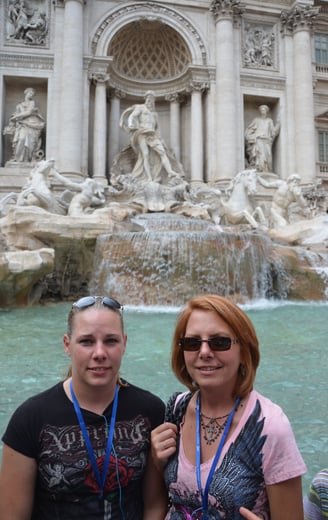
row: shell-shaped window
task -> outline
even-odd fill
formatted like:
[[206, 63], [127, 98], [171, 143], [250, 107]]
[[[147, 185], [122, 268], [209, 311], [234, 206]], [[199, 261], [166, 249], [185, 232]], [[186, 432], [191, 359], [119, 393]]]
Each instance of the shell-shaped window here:
[[191, 60], [191, 56], [186, 44], [180, 35], [172, 28], [158, 21], [148, 21], [144, 20], [129, 24], [118, 33], [113, 39], [108, 49], [108, 55], [113, 58], [112, 66], [119, 75], [129, 78], [145, 81], [150, 81], [167, 79], [176, 77], [182, 74], [187, 68]]

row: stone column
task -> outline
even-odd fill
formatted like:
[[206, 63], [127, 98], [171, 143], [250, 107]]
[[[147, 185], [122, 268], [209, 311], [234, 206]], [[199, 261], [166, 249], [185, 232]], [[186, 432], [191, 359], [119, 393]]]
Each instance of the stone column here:
[[62, 79], [60, 109], [60, 120], [59, 153], [58, 162], [60, 171], [66, 173], [74, 173], [79, 174], [81, 170], [83, 97], [83, 10], [84, 0], [65, 0], [64, 19], [62, 63]]
[[178, 93], [168, 95], [165, 99], [170, 102], [170, 147], [177, 161], [180, 161], [180, 101], [180, 97]]
[[211, 70], [209, 86], [205, 101], [205, 115], [206, 113], [205, 128], [206, 135], [205, 144], [205, 179], [209, 182], [214, 182], [217, 180], [216, 157], [216, 115], [215, 111], [216, 105], [216, 93], [215, 72]]
[[96, 86], [95, 93], [94, 126], [93, 141], [93, 176], [104, 180], [106, 173], [106, 145], [107, 127], [106, 94], [106, 86], [109, 79], [109, 75], [105, 73], [93, 73], [91, 77]]
[[120, 128], [119, 121], [120, 123], [121, 102], [120, 100], [125, 97], [125, 93], [116, 89], [110, 90], [110, 100], [109, 123], [108, 148], [108, 153], [109, 171], [110, 171], [114, 158], [118, 154], [120, 150], [119, 146], [120, 142], [119, 136], [120, 132]]
[[234, 38], [233, 26], [234, 16], [242, 12], [239, 6], [239, 0], [213, 0], [210, 9], [214, 16], [216, 27], [216, 126], [217, 179], [231, 179], [236, 173], [236, 159], [237, 137], [236, 111], [235, 107], [236, 97], [235, 86], [237, 79], [235, 71]]
[[191, 94], [191, 152], [190, 150], [191, 158], [191, 182], [204, 181], [204, 147], [203, 124], [202, 95], [206, 85], [195, 82], [192, 82], [190, 86]]
[[52, 31], [54, 49], [57, 49], [54, 54], [53, 75], [48, 81], [47, 106], [46, 148], [46, 157], [53, 157], [56, 161], [56, 167], [59, 168], [59, 138], [61, 130], [60, 107], [61, 100], [62, 74], [62, 54], [63, 50], [62, 46], [63, 38], [64, 16], [64, 5], [58, 2], [53, 2], [54, 6], [54, 13]]
[[302, 5], [297, 4], [294, 8], [289, 11], [283, 11], [281, 15], [281, 21], [284, 28], [293, 34], [293, 80], [294, 86], [293, 90], [294, 104], [295, 151], [295, 167], [296, 171], [301, 177], [303, 183], [309, 183], [314, 182], [316, 173], [316, 166], [314, 112], [311, 39], [310, 32], [313, 25], [313, 21], [318, 12], [317, 9]]
[[281, 124], [286, 126], [285, 138], [286, 142], [282, 143], [282, 178], [287, 178], [292, 173], [296, 171], [295, 160], [295, 140], [294, 101], [294, 78], [293, 55], [293, 42], [292, 35], [287, 31], [284, 36], [285, 52], [286, 97], [285, 108], [286, 106], [285, 113], [281, 113]]

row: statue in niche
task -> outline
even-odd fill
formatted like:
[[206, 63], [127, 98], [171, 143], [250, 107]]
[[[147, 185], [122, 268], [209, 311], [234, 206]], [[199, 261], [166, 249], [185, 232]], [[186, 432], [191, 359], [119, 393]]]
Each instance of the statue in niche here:
[[272, 67], [274, 60], [273, 51], [274, 35], [273, 33], [269, 33], [260, 28], [253, 28], [249, 27], [246, 32], [245, 41], [244, 62], [245, 66], [259, 66]]
[[275, 125], [273, 121], [268, 115], [269, 109], [268, 105], [260, 105], [258, 109], [260, 116], [253, 119], [246, 129], [245, 133], [246, 153], [246, 157], [251, 168], [255, 168], [258, 172], [267, 173], [272, 172], [272, 149], [273, 143], [280, 130], [280, 123], [279, 119]]
[[8, 9], [8, 19], [13, 28], [13, 32], [9, 35], [9, 39], [22, 41], [27, 44], [45, 44], [46, 38], [48, 31], [48, 23], [45, 11], [28, 7], [26, 0], [11, 0]]
[[292, 205], [298, 210], [302, 210], [304, 217], [311, 217], [311, 212], [307, 202], [303, 196], [300, 184], [301, 180], [300, 176], [297, 174], [292, 174], [285, 180], [280, 179], [269, 181], [258, 175], [257, 177], [260, 184], [266, 188], [277, 188], [273, 195], [270, 210], [270, 221], [271, 227], [276, 228], [284, 227], [289, 224], [289, 211]]
[[45, 121], [35, 103], [34, 98], [36, 93], [34, 88], [27, 88], [24, 92], [25, 99], [16, 106], [16, 110], [11, 116], [9, 120], [9, 124], [5, 127], [3, 133], [12, 136], [12, 156], [11, 161], [20, 162], [30, 162], [39, 160], [43, 158], [44, 154], [43, 150], [41, 149], [42, 145], [41, 133], [45, 126]]
[[180, 176], [178, 172], [174, 171], [172, 164], [174, 159], [170, 154], [163, 140], [160, 135], [158, 121], [158, 116], [155, 110], [155, 97], [154, 92], [148, 91], [145, 95], [145, 103], [133, 105], [123, 112], [120, 121], [120, 125], [130, 136], [131, 146], [137, 158], [132, 171], [132, 177], [139, 180], [160, 182], [163, 181], [163, 169], [168, 181]]

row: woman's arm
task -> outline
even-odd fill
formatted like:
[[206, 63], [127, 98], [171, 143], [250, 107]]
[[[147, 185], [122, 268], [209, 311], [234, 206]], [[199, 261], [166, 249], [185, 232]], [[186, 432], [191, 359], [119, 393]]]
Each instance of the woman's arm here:
[[262, 520], [262, 517], [260, 517], [256, 515], [247, 509], [243, 507], [241, 507], [239, 511], [243, 518], [244, 518], [247, 520]]
[[301, 477], [297, 477], [282, 482], [278, 484], [267, 486], [267, 492], [269, 501], [271, 520], [304, 520], [302, 493], [302, 482]]
[[0, 474], [0, 510], [1, 518], [8, 520], [30, 520], [32, 514], [37, 467], [35, 459], [23, 455], [4, 444], [3, 448], [1, 469]]
[[[267, 486], [267, 492], [269, 500], [270, 514], [270, 520], [303, 520], [304, 518], [303, 513], [301, 477], [297, 477], [280, 483], [275, 485]], [[240, 507], [240, 514], [247, 520], [261, 520], [262, 517], [256, 515], [244, 507]]]
[[168, 497], [163, 477], [159, 470], [155, 466], [151, 455], [149, 453], [146, 471], [144, 479], [143, 488], [144, 512], [143, 520], [164, 520], [168, 506]]

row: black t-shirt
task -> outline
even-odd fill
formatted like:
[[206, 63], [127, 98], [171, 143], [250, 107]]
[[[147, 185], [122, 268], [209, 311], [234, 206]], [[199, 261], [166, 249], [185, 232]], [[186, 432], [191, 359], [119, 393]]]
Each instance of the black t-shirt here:
[[[99, 500], [99, 492], [80, 426], [72, 403], [65, 394], [62, 382], [53, 387], [25, 401], [14, 413], [2, 438], [3, 442], [15, 450], [37, 461], [38, 471], [32, 520], [119, 520], [123, 519], [143, 520], [142, 481], [150, 448], [150, 431], [163, 422], [165, 406], [159, 398], [149, 392], [130, 384], [119, 389], [118, 404], [112, 449], [104, 489], [104, 500]], [[82, 412], [98, 467], [101, 476], [112, 409], [112, 404], [100, 415], [84, 410]]]

